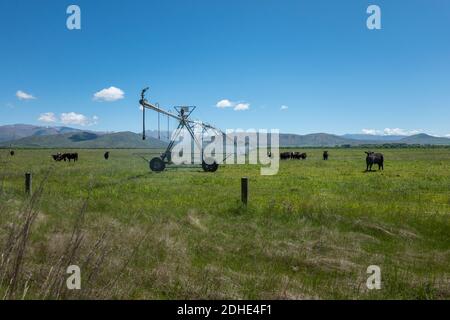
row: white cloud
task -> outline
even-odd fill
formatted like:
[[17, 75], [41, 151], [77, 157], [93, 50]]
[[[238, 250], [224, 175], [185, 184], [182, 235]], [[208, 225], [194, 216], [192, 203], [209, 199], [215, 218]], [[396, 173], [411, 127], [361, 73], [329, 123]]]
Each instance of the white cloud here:
[[32, 95], [27, 93], [21, 90], [18, 90], [16, 93], [16, 97], [20, 100], [30, 100], [37, 99]]
[[97, 124], [97, 123], [99, 119], [97, 116], [92, 116], [94, 117], [90, 118], [82, 114], [79, 114], [74, 112], [71, 112], [67, 113], [62, 113], [60, 117], [60, 122], [66, 125], [73, 125], [86, 126], [93, 125]]
[[241, 111], [248, 110], [250, 106], [250, 104], [248, 103], [239, 103], [235, 105], [234, 110], [237, 111]]
[[378, 135], [382, 133], [378, 130], [374, 129], [362, 129], [363, 134], [372, 135]]
[[450, 133], [448, 134], [446, 134], [445, 137], [450, 138]]
[[66, 125], [72, 125], [87, 126], [94, 125], [98, 123], [99, 117], [95, 115], [91, 117], [88, 117], [82, 114], [74, 113], [76, 112], [61, 113], [59, 117], [52, 112], [41, 113], [39, 117], [38, 121], [49, 123], [60, 123]]
[[409, 130], [398, 128], [385, 128], [384, 130], [370, 129], [362, 129], [362, 133], [370, 135], [381, 135], [390, 136], [394, 135], [403, 136], [408, 136], [418, 134], [422, 132], [422, 130]]
[[280, 108], [280, 110], [287, 110], [289, 107], [285, 105], [282, 105]]
[[236, 104], [231, 101], [227, 99], [223, 99], [223, 100], [218, 101], [216, 105], [216, 107], [221, 108], [233, 107]]
[[216, 107], [221, 108], [232, 108], [236, 111], [240, 111], [247, 110], [249, 109], [250, 105], [249, 103], [239, 102], [239, 103], [231, 101], [232, 100], [226, 99], [222, 99], [224, 100], [221, 100], [216, 103]]
[[97, 101], [102, 101], [111, 102], [119, 100], [124, 98], [124, 93], [125, 92], [120, 89], [113, 86], [111, 86], [111, 87], [103, 89], [100, 91], [95, 93], [93, 99]]
[[421, 132], [420, 130], [407, 130], [399, 128], [385, 128], [383, 131], [384, 135], [396, 135], [407, 136], [417, 134]]
[[50, 112], [46, 112], [48, 113], [44, 113], [39, 116], [38, 121], [49, 123], [58, 121], [54, 113]]

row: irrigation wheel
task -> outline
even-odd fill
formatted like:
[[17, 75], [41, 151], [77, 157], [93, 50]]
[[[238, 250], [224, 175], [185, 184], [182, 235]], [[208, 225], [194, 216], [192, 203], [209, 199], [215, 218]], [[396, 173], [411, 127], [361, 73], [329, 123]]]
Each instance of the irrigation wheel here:
[[219, 165], [215, 161], [211, 159], [206, 159], [210, 161], [207, 161], [203, 160], [202, 165], [203, 170], [206, 172], [213, 172], [217, 171]]
[[157, 157], [156, 157], [152, 159], [149, 164], [150, 165], [150, 169], [155, 172], [160, 172], [164, 171], [165, 167], [165, 163], [164, 162], [161, 158]]

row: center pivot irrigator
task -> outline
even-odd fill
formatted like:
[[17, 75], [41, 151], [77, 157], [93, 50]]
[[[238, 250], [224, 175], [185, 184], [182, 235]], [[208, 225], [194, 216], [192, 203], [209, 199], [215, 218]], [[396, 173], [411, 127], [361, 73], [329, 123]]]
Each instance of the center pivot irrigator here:
[[[216, 160], [211, 157], [206, 157], [204, 153], [204, 133], [214, 131], [215, 137], [220, 136], [225, 140], [228, 136], [217, 128], [208, 124], [190, 119], [191, 113], [195, 110], [196, 106], [174, 106], [176, 113], [164, 110], [157, 104], [153, 104], [145, 99], [145, 95], [149, 88], [147, 87], [141, 91], [141, 98], [139, 102], [142, 107], [143, 117], [143, 139], [146, 139], [145, 126], [145, 110], [148, 109], [158, 112], [158, 137], [160, 137], [159, 117], [161, 114], [178, 121], [178, 126], [172, 134], [167, 147], [165, 151], [158, 156], [151, 159], [149, 163], [150, 168], [152, 171], [159, 172], [163, 171], [169, 165], [174, 165], [172, 161], [172, 151], [180, 135], [184, 129], [188, 132], [193, 142], [200, 152], [201, 167], [207, 172], [215, 172], [218, 168], [219, 165]], [[199, 129], [201, 130], [201, 141], [199, 141], [199, 137], [194, 132]], [[223, 161], [228, 157], [223, 153]]]

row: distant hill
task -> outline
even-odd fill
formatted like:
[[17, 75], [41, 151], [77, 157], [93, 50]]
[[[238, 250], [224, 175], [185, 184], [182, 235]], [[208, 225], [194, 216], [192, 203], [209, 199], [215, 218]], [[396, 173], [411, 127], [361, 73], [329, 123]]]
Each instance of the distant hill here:
[[[347, 145], [352, 146], [378, 144], [376, 145], [391, 144], [425, 145], [450, 145], [450, 138], [440, 137], [436, 137], [425, 134], [420, 134], [409, 136], [381, 136], [359, 135], [348, 135], [340, 136], [323, 133], [318, 133], [316, 134], [299, 135], [293, 134], [280, 134], [280, 146], [285, 147], [292, 147], [309, 146], [314, 147], [321, 146], [326, 147]], [[352, 136], [355, 138], [350, 138]]]
[[[146, 133], [146, 137], [150, 137], [161, 140], [166, 142], [170, 141], [168, 139], [168, 135], [170, 136], [172, 133], [172, 131], [162, 130], [158, 133], [158, 130], [146, 130], [145, 133]], [[142, 133], [138, 133], [141, 134], [142, 136]]]
[[[364, 144], [371, 144], [378, 143], [378, 141], [370, 141], [351, 139], [346, 138], [336, 135], [324, 133], [309, 134], [305, 135], [291, 134], [286, 134], [280, 133], [280, 139], [279, 143], [280, 147], [333, 147], [337, 146], [346, 145], [354, 146]], [[243, 134], [238, 134], [240, 143], [242, 142], [246, 134], [242, 133]], [[268, 138], [268, 143], [270, 143], [270, 138]], [[380, 142], [381, 144], [384, 142]]]
[[[147, 139], [143, 141], [141, 133], [124, 132], [110, 133], [83, 130], [67, 127], [46, 127], [21, 124], [10, 125], [0, 126], [0, 146], [7, 147], [11, 144], [16, 147], [39, 147], [48, 148], [52, 147], [65, 148], [156, 148], [167, 146], [167, 131], [160, 131], [160, 139], [158, 139], [158, 132], [154, 130], [145, 131]], [[421, 134], [410, 136], [386, 136], [359, 134], [347, 134], [342, 136], [324, 133], [316, 133], [314, 134], [301, 135], [295, 134], [280, 134], [280, 147], [330, 147], [346, 145], [346, 146], [394, 144], [441, 145], [450, 145], [450, 138], [435, 137], [425, 134]]]
[[[159, 139], [152, 137], [155, 133], [146, 134], [146, 140], [142, 140], [142, 134], [128, 132], [108, 133], [108, 134], [84, 131], [78, 131], [61, 134], [34, 135], [12, 141], [6, 141], [0, 142], [0, 147], [8, 147], [11, 143], [13, 147], [38, 148], [154, 148], [165, 147], [167, 143], [166, 139]], [[285, 147], [308, 146], [338, 146], [344, 144], [357, 145], [365, 142], [356, 140], [348, 139], [333, 135], [321, 133], [321, 134], [298, 135], [290, 134], [280, 134], [280, 146]]]
[[131, 132], [123, 132], [104, 134], [98, 134], [91, 132], [79, 131], [81, 132], [75, 132], [62, 134], [39, 136], [32, 136], [20, 139], [14, 141], [0, 142], [0, 146], [6, 147], [11, 144], [15, 147], [30, 148], [163, 148], [167, 145], [166, 143], [150, 137], [143, 141], [141, 135]]
[[416, 134], [418, 135], [414, 135], [406, 137], [405, 137], [398, 142], [403, 143], [410, 144], [431, 145], [450, 145], [450, 140], [449, 138], [441, 137], [436, 137], [425, 134]]
[[409, 136], [389, 135], [378, 135], [356, 134], [346, 134], [341, 137], [343, 137], [357, 140], [366, 141], [364, 144], [367, 144], [367, 141], [376, 141], [377, 144], [390, 143], [416, 144], [421, 145], [450, 145], [450, 139], [443, 137], [437, 137], [429, 135], [423, 133]]
[[341, 136], [341, 137], [358, 140], [370, 141], [385, 142], [397, 142], [402, 139], [406, 137], [405, 136], [397, 135], [379, 135], [359, 134], [345, 134]]
[[318, 133], [314, 134], [301, 135], [291, 134], [280, 134], [280, 146], [286, 147], [307, 146], [320, 146], [329, 147], [345, 145], [350, 145], [352, 146], [362, 144], [368, 144], [373, 143], [379, 141], [359, 140], [346, 138], [341, 136], [324, 133]]

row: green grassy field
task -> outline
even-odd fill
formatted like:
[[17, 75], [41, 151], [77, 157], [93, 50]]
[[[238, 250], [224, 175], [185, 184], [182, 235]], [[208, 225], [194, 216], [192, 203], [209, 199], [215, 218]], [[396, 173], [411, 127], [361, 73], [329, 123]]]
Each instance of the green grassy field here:
[[[17, 150], [13, 158], [1, 149], [0, 189], [0, 239], [2, 258], [0, 266], [0, 298], [51, 298], [213, 299], [450, 299], [450, 149], [395, 149], [379, 150], [385, 154], [385, 171], [365, 173], [365, 149], [330, 149], [330, 161], [321, 160], [322, 149], [303, 149], [309, 156], [306, 161], [283, 161], [276, 176], [260, 176], [259, 167], [252, 165], [222, 165], [216, 173], [205, 173], [198, 169], [173, 169], [160, 173], [151, 173], [146, 162], [134, 154], [146, 152], [135, 150], [112, 150], [108, 162], [103, 159], [103, 150], [78, 150], [80, 160], [76, 163], [54, 163], [50, 157], [53, 150]], [[82, 290], [70, 291], [65, 288], [67, 264], [81, 265]], [[367, 290], [368, 265], [379, 265], [382, 273], [382, 290]], [[250, 188], [249, 205], [245, 209], [240, 203], [240, 179], [243, 175], [249, 177]], [[24, 195], [24, 174], [32, 171], [35, 197], [31, 200]], [[23, 221], [30, 221], [29, 232], [24, 232]]]

